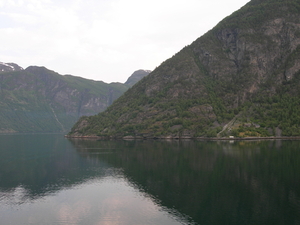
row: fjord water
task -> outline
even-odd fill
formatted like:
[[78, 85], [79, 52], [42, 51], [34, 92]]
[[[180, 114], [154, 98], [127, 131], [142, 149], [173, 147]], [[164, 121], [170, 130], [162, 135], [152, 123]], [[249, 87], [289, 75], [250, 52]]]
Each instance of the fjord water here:
[[0, 212], [1, 224], [207, 224], [300, 224], [300, 141], [281, 140], [265, 141], [129, 141], [94, 141], [65, 139], [62, 134], [37, 135], [0, 135]]

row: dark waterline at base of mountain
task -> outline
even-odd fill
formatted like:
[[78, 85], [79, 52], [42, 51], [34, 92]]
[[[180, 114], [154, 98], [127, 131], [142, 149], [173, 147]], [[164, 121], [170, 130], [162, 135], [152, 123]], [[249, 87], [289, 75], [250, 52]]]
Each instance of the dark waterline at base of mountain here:
[[88, 139], [105, 140], [180, 140], [188, 139], [193, 140], [278, 140], [300, 140], [300, 136], [290, 137], [284, 137], [286, 136], [278, 137], [273, 137], [275, 136], [267, 137], [217, 137], [153, 137], [149, 138], [141, 137], [128, 136], [122, 137], [111, 137], [91, 136], [74, 136], [66, 135], [63, 137], [70, 139], [83, 139], [90, 140]]

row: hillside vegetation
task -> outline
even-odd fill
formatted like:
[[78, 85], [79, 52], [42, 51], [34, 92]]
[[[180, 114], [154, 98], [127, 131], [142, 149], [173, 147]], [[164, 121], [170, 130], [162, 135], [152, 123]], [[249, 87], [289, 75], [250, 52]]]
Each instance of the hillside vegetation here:
[[300, 6], [300, 2], [296, 0], [252, 0], [242, 8], [226, 18], [215, 27], [204, 35], [163, 63], [150, 74], [126, 92], [105, 111], [95, 116], [83, 117], [76, 123], [69, 134], [74, 137], [87, 136], [93, 136], [115, 138], [177, 138], [210, 137], [229, 137], [300, 136]]
[[7, 64], [1, 63], [0, 84], [0, 133], [23, 132], [64, 132], [69, 131], [76, 121], [82, 116], [87, 116], [94, 115], [105, 110], [108, 106], [128, 89], [131, 86], [119, 83], [112, 83], [108, 84], [101, 81], [95, 81], [69, 75], [64, 76], [42, 67], [31, 66], [24, 70], [15, 64]]

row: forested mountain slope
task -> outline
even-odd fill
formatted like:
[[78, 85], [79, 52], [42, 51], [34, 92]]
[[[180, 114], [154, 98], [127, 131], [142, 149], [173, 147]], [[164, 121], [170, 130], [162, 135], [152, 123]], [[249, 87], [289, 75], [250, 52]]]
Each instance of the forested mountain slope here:
[[128, 91], [116, 101], [106, 111], [95, 116], [81, 118], [71, 130], [70, 136], [94, 136], [119, 138], [129, 136], [137, 138], [175, 138], [235, 136], [239, 137], [256, 136], [300, 136], [300, 6], [300, 2], [296, 0], [252, 0], [242, 8], [226, 18], [215, 27], [156, 68], [153, 72]]
[[64, 76], [42, 67], [31, 66], [24, 70], [16, 64], [10, 63], [1, 63], [0, 66], [0, 97], [0, 133], [17, 132], [64, 132], [70, 130], [72, 126], [81, 116], [86, 115], [86, 116], [93, 115], [105, 110], [112, 102], [125, 92], [131, 86], [120, 83], [112, 83], [108, 84], [101, 81], [95, 81], [69, 75]]

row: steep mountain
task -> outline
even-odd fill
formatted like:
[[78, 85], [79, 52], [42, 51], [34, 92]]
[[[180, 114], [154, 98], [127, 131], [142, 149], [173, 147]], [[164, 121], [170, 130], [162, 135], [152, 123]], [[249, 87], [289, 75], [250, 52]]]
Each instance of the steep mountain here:
[[131, 87], [139, 81], [144, 77], [148, 75], [151, 71], [149, 70], [138, 70], [136, 71], [129, 77], [125, 83], [127, 85]]
[[133, 82], [129, 84], [113, 83], [108, 84], [101, 81], [95, 81], [69, 75], [62, 76], [57, 73], [42, 67], [31, 66], [24, 70], [16, 64], [12, 63], [0, 63], [0, 94], [0, 133], [15, 132], [62, 132], [70, 130], [72, 126], [83, 115], [87, 116], [94, 115], [105, 110], [108, 106], [128, 89]]
[[259, 136], [300, 136], [300, 6], [300, 2], [296, 0], [253, 0], [223, 20], [215, 27], [163, 63], [150, 74], [129, 90], [104, 112], [92, 117], [82, 117], [71, 130], [70, 136], [92, 136], [120, 138], [124, 137], [147, 138], [177, 138], [234, 136], [238, 137]]

